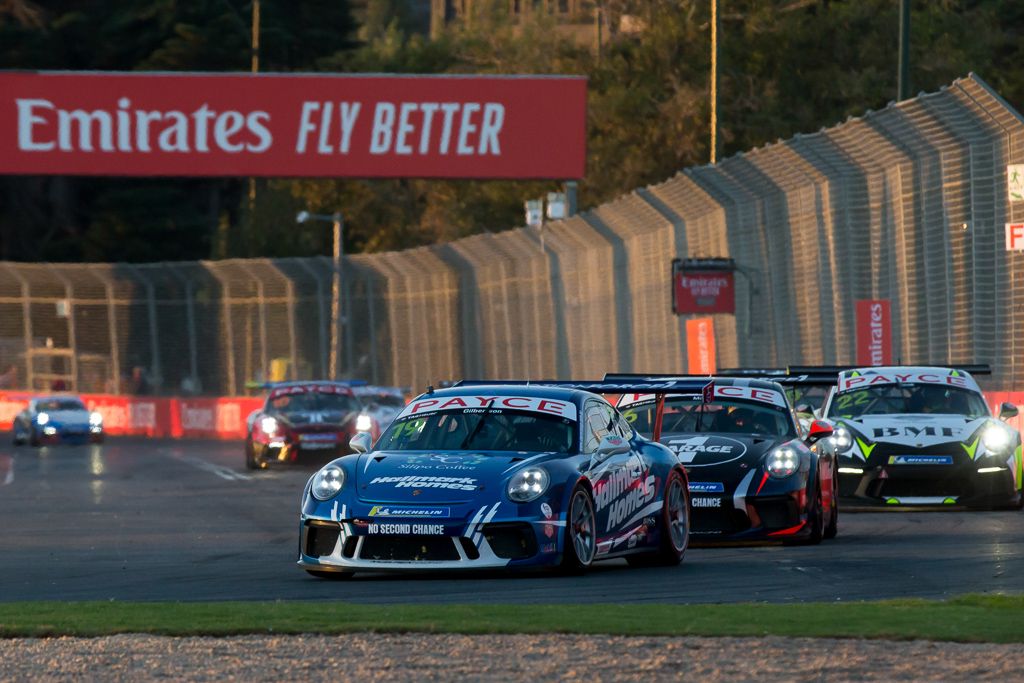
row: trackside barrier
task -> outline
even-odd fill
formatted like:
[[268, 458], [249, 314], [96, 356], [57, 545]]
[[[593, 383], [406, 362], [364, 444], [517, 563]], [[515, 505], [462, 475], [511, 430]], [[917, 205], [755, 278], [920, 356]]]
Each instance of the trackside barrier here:
[[[100, 394], [85, 394], [80, 396], [89, 408], [103, 415], [106, 433], [116, 436], [125, 435], [177, 438], [243, 439], [246, 435], [246, 420], [249, 414], [263, 406], [263, 399], [251, 397], [187, 398], [126, 397]], [[26, 392], [0, 392], [0, 430], [11, 430], [14, 417], [26, 407], [33, 394]], [[1004, 402], [1014, 403], [1023, 413], [1007, 421], [1016, 430], [1024, 432], [1024, 391], [1011, 392], [985, 392], [985, 398], [994, 415], [998, 415], [1000, 405]], [[379, 429], [375, 429], [374, 437], [379, 437]]]
[[[246, 436], [246, 419], [249, 414], [263, 405], [263, 399], [250, 397], [190, 398], [162, 397], [130, 397], [101, 394], [82, 394], [81, 398], [89, 409], [100, 413], [103, 417], [105, 431], [112, 436], [128, 435], [167, 438], [196, 438], [241, 439]], [[15, 416], [26, 407], [33, 394], [25, 392], [0, 392], [0, 430], [10, 430]]]

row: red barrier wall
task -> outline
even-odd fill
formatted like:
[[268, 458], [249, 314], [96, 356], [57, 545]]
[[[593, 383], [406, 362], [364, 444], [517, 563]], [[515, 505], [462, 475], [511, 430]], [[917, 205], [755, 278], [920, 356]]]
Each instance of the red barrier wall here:
[[[179, 438], [243, 439], [246, 435], [246, 419], [251, 412], [263, 406], [264, 399], [256, 397], [183, 398], [171, 397], [132, 397], [97, 394], [84, 394], [80, 396], [89, 409], [103, 414], [105, 430], [108, 434]], [[25, 392], [0, 392], [0, 430], [10, 430], [14, 418], [35, 394]], [[1010, 402], [1024, 409], [1024, 392], [985, 392], [985, 398], [996, 416], [1002, 402]], [[1007, 422], [1017, 430], [1024, 431], [1024, 413]]]
[[[243, 439], [246, 435], [246, 419], [249, 414], [263, 405], [263, 398], [248, 397], [194, 398], [123, 396], [84, 393], [81, 397], [89, 409], [99, 412], [103, 417], [105, 431], [111, 435], [131, 435], [157, 437]], [[33, 394], [22, 392], [0, 392], [0, 429], [9, 430], [16, 415], [26, 407]]]

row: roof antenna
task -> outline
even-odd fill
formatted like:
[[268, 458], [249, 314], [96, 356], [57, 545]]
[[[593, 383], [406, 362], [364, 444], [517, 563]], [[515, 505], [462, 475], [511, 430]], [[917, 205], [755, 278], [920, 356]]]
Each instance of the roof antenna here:
[[433, 386], [428, 384], [426, 389], [426, 393], [429, 394], [433, 394], [434, 392], [434, 388]]

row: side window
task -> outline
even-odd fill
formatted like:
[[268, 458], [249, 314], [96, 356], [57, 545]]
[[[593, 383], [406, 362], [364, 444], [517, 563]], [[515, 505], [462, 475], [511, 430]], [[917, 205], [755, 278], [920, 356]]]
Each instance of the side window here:
[[601, 439], [604, 435], [608, 433], [608, 426], [609, 420], [603, 409], [601, 404], [594, 401], [590, 401], [586, 404], [584, 424], [585, 437], [584, 442], [583, 452], [588, 453], [592, 452], [596, 450]]
[[634, 431], [625, 417], [620, 414], [616, 414], [616, 425], [614, 431], [616, 434], [627, 440], [634, 438]]

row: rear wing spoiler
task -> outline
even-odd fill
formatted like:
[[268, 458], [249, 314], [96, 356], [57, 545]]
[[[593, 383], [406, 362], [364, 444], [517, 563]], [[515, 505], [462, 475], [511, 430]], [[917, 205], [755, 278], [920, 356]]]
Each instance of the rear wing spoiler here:
[[699, 398], [705, 403], [712, 402], [714, 394], [714, 383], [712, 377], [681, 377], [677, 376], [651, 377], [612, 375], [607, 375], [601, 380], [464, 380], [454, 383], [453, 387], [502, 386], [542, 387], [573, 389], [599, 394], [654, 394], [656, 403], [655, 422], [652, 437], [654, 441], [660, 440], [664, 411], [665, 396], [668, 394]]

